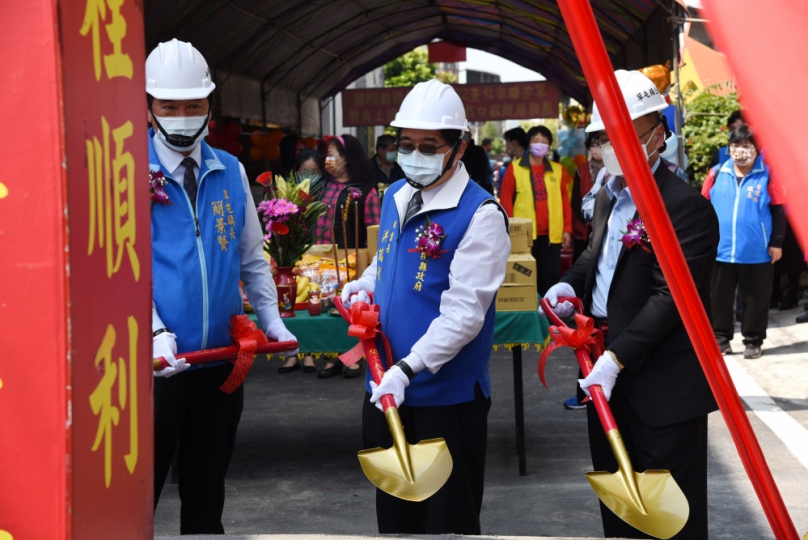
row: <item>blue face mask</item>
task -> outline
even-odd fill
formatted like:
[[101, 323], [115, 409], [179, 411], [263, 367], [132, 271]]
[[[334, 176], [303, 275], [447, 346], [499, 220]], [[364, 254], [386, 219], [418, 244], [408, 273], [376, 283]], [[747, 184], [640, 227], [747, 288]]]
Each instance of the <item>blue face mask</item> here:
[[386, 160], [390, 163], [396, 162], [397, 158], [398, 152], [396, 151], [387, 151], [386, 154]]

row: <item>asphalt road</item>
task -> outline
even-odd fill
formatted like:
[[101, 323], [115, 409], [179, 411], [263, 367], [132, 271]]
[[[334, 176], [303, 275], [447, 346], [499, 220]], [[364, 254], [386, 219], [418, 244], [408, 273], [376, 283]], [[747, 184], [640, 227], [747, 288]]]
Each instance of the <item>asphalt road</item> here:
[[[374, 509], [374, 491], [360, 470], [355, 453], [361, 449], [361, 403], [364, 391], [362, 380], [337, 378], [322, 381], [301, 371], [278, 376], [279, 360], [257, 361], [246, 383], [245, 408], [228, 477], [224, 524], [228, 534], [311, 534], [372, 535], [377, 532]], [[519, 476], [515, 442], [512, 363], [510, 352], [501, 350], [492, 356], [493, 405], [490, 413], [485, 497], [481, 516], [483, 535], [590, 537], [601, 536], [597, 499], [583, 476], [590, 468], [584, 412], [564, 410], [562, 401], [573, 394], [577, 369], [571, 351], [557, 350], [548, 362], [547, 375], [550, 391], [542, 387], [536, 375], [538, 352], [525, 353], [523, 360], [528, 476]], [[785, 312], [771, 312], [770, 333], [762, 359], [746, 361], [736, 353], [729, 360], [746, 380], [737, 386], [749, 392], [749, 381], [773, 399], [747, 397], [750, 419], [800, 536], [808, 532], [808, 447], [803, 447], [808, 428], [808, 325], [794, 325], [794, 318], [803, 312], [802, 308]], [[774, 538], [719, 411], [709, 419], [709, 462], [710, 538], [731, 540]], [[155, 518], [155, 535], [174, 535], [179, 533], [179, 499], [175, 484], [165, 486]], [[743, 350], [739, 339], [733, 344], [736, 351]], [[797, 458], [801, 448], [804, 464]]]

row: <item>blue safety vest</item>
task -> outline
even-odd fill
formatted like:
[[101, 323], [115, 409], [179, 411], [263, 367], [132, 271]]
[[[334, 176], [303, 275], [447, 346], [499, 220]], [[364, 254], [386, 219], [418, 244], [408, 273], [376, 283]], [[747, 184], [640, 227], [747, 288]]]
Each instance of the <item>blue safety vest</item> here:
[[[229, 333], [230, 317], [243, 313], [243, 303], [238, 287], [241, 264], [238, 247], [245, 222], [245, 195], [238, 160], [224, 151], [213, 149], [206, 142], [201, 142], [201, 162], [196, 205], [194, 209], [183, 187], [183, 178], [174, 179], [159, 161], [153, 145], [153, 129], [149, 133], [149, 170], [161, 170], [167, 178], [165, 189], [172, 204], [153, 203], [151, 210], [153, 297], [160, 318], [177, 337], [178, 353], [232, 345]], [[204, 364], [211, 367], [223, 362]]]
[[714, 183], [709, 192], [710, 198], [719, 219], [720, 233], [717, 261], [727, 263], [755, 264], [772, 262], [768, 250], [772, 228], [772, 219], [770, 207], [769, 183], [770, 179], [769, 168], [763, 164], [761, 156], [757, 156], [755, 163], [749, 173], [738, 184], [733, 160], [729, 159], [722, 165], [717, 165], [713, 170], [716, 176]]
[[[430, 325], [440, 314], [441, 293], [449, 289], [449, 270], [455, 251], [467, 231], [475, 212], [491, 196], [474, 182], [469, 180], [457, 206], [453, 208], [431, 211], [417, 215], [401, 225], [394, 196], [407, 182], [402, 180], [388, 187], [383, 203], [378, 246], [375, 300], [380, 306], [382, 329], [389, 339], [395, 362], [407, 356], [416, 342], [425, 335]], [[478, 335], [434, 375], [425, 369], [419, 373], [406, 390], [406, 405], [417, 407], [450, 405], [473, 401], [477, 383], [486, 398], [490, 395], [489, 361], [494, 337], [495, 299], [486, 313], [485, 321]], [[436, 259], [416, 251], [416, 229], [427, 224], [427, 215], [432, 222], [442, 226], [446, 235], [441, 245], [442, 255]], [[370, 370], [367, 371], [366, 388], [370, 391]]]

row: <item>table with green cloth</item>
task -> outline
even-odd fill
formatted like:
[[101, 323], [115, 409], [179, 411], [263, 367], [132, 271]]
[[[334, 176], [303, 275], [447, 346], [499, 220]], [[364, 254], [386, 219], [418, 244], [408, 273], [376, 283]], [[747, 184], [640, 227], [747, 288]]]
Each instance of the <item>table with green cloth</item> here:
[[[517, 440], [517, 450], [519, 458], [519, 475], [526, 475], [522, 361], [522, 351], [534, 349], [537, 353], [543, 349], [549, 336], [549, 324], [546, 317], [541, 316], [535, 311], [504, 311], [496, 313], [494, 343], [493, 348], [496, 352], [500, 347], [505, 347], [512, 351], [514, 378], [514, 397]], [[324, 312], [318, 316], [312, 316], [305, 310], [295, 311], [295, 317], [282, 319], [288, 330], [298, 338], [301, 354], [310, 354], [316, 357], [334, 357], [353, 348], [358, 342], [356, 338], [347, 335], [348, 324], [342, 317]], [[250, 318], [258, 324], [257, 317], [251, 313]]]

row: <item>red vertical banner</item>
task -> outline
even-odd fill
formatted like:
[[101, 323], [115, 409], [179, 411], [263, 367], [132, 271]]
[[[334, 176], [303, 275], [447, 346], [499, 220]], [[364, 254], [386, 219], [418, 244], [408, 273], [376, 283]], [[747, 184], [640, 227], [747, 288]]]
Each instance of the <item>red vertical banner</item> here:
[[153, 509], [153, 456], [151, 338], [151, 266], [147, 138], [145, 118], [145, 51], [142, 3], [136, 0], [65, 0], [59, 2], [62, 59], [69, 237], [72, 422], [71, 462], [72, 470], [72, 530], [75, 538], [151, 538]]
[[68, 525], [67, 499], [66, 434], [70, 430], [66, 379], [68, 342], [66, 312], [67, 255], [65, 249], [65, 210], [60, 95], [58, 32], [54, 0], [34, 0], [24, 3], [0, 1], [0, 72], [6, 74], [0, 88], [0, 101], [10, 114], [25, 121], [16, 128], [7, 126], [0, 131], [0, 160], [4, 164], [0, 187], [0, 351], [0, 538], [19, 540], [30, 538], [65, 538]]

